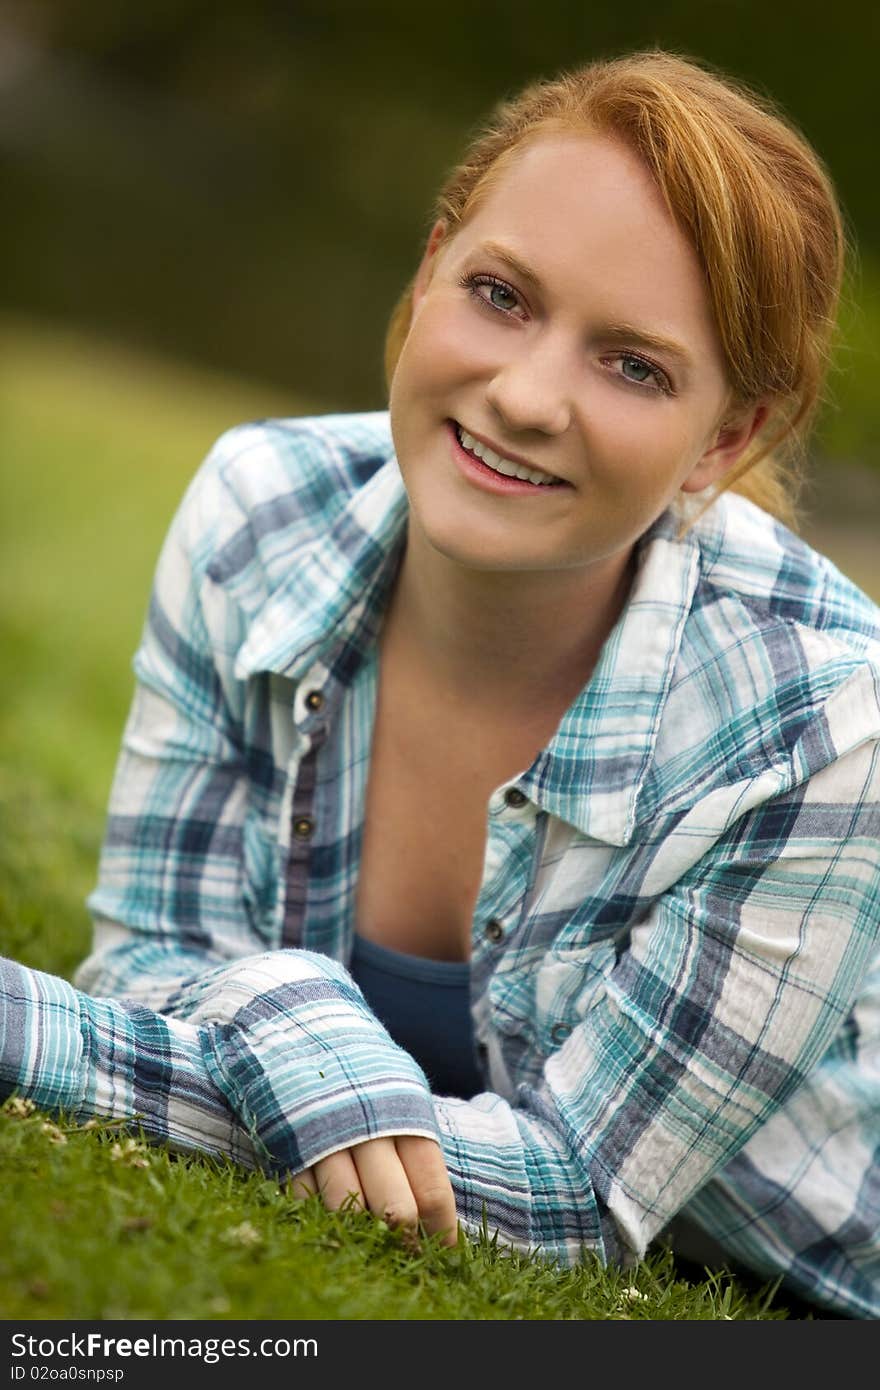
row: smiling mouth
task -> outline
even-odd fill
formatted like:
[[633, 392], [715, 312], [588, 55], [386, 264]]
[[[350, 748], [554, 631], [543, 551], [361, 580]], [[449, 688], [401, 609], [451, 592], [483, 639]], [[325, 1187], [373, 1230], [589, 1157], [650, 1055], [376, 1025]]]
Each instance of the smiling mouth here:
[[565, 486], [563, 480], [549, 473], [506, 458], [473, 437], [457, 422], [453, 422], [458, 443], [465, 451], [493, 471], [503, 476], [531, 483], [535, 486]]

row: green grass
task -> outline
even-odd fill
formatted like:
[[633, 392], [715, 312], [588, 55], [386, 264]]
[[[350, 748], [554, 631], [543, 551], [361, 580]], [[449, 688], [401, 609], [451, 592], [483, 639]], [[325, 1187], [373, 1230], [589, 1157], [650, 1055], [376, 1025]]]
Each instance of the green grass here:
[[383, 1223], [361, 1212], [328, 1213], [315, 1198], [293, 1202], [273, 1180], [207, 1159], [181, 1159], [108, 1128], [90, 1131], [49, 1121], [38, 1112], [22, 1117], [9, 1113], [22, 1105], [13, 1101], [0, 1115], [0, 1163], [4, 1172], [2, 1207], [7, 1235], [0, 1258], [0, 1304], [5, 1318], [141, 1319], [638, 1319], [665, 1320], [782, 1319], [785, 1311], [770, 1306], [767, 1296], [749, 1296], [721, 1274], [694, 1285], [676, 1277], [669, 1255], [654, 1257], [634, 1271], [606, 1271], [592, 1261], [571, 1271], [501, 1249], [485, 1238], [446, 1250], [430, 1239], [416, 1252]]
[[[130, 657], [136, 645], [158, 547], [184, 486], [218, 433], [243, 419], [321, 408], [237, 381], [193, 374], [98, 346], [86, 339], [9, 322], [0, 326], [5, 369], [0, 384], [0, 639], [0, 953], [66, 977], [88, 950], [90, 926], [82, 900], [92, 887], [116, 750], [132, 687]], [[146, 1149], [110, 1128], [78, 1129], [8, 1104], [0, 1113], [0, 1211], [6, 1238], [0, 1244], [0, 1317], [20, 1319], [199, 1318], [446, 1319], [781, 1319], [787, 1308], [719, 1273], [693, 1283], [679, 1276], [667, 1255], [654, 1256], [635, 1272], [604, 1271], [592, 1262], [570, 1272], [498, 1249], [485, 1239], [447, 1251], [428, 1241], [417, 1255], [380, 1223], [360, 1212], [326, 1213], [316, 1199], [293, 1203], [273, 1180], [204, 1158], [177, 1158], [159, 1148]]]

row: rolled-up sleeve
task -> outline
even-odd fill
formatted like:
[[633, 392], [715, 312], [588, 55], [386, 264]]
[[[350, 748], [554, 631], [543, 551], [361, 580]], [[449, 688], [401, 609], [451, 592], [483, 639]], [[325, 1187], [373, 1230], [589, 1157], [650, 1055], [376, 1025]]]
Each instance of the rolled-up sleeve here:
[[376, 1020], [344, 966], [326, 956], [299, 950], [267, 951], [261, 928], [265, 909], [250, 878], [248, 828], [280, 790], [287, 772], [249, 724], [248, 686], [234, 674], [235, 660], [267, 587], [253, 526], [226, 475], [226, 463], [264, 448], [262, 432], [245, 427], [221, 438], [188, 489], [161, 550], [141, 643], [134, 662], [137, 685], [115, 774], [96, 888], [88, 901], [96, 924], [93, 948], [70, 984], [9, 962], [3, 980], [6, 1011], [3, 1084], [51, 1108], [68, 1108], [78, 1116], [136, 1117], [151, 1137], [264, 1164], [276, 1171], [297, 1171], [350, 1144], [392, 1133], [438, 1136], [428, 1084], [420, 1068]]
[[96, 888], [88, 902], [96, 924], [95, 955], [80, 966], [75, 981], [88, 990], [101, 969], [104, 935], [115, 940], [114, 926], [157, 944], [201, 953], [209, 963], [262, 946], [244, 911], [243, 830], [250, 780], [244, 733], [245, 695], [230, 675], [235, 654], [244, 638], [247, 610], [211, 578], [211, 562], [224, 547], [237, 544], [248, 529], [235, 498], [224, 481], [223, 461], [230, 444], [224, 436], [195, 476], [171, 525], [159, 557], [142, 637], [134, 659], [136, 686], [113, 781]]
[[133, 1118], [148, 1137], [176, 1147], [226, 1155], [242, 1163], [280, 1173], [296, 1173], [337, 1150], [368, 1139], [395, 1134], [438, 1135], [428, 1084], [419, 1066], [386, 1033], [341, 964], [307, 951], [281, 951], [247, 959], [182, 980], [167, 996], [161, 1013], [132, 999], [94, 998], [52, 975], [0, 960], [0, 1092], [27, 1096], [44, 1108], [80, 1118]]

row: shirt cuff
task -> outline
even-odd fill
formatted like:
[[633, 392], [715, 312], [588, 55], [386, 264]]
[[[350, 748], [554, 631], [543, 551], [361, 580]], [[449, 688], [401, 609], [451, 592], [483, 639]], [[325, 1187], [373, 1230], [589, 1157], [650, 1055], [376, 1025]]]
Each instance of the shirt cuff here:
[[479, 1094], [467, 1101], [448, 1097], [435, 1098], [435, 1109], [441, 1133], [441, 1146], [454, 1193], [461, 1225], [473, 1236], [484, 1230], [501, 1242], [525, 1253], [539, 1248], [544, 1256], [566, 1266], [575, 1265], [589, 1249], [605, 1264], [608, 1256], [600, 1209], [588, 1174], [569, 1152], [551, 1109], [531, 1088], [520, 1087], [518, 1107], [491, 1093]]
[[263, 1156], [275, 1169], [295, 1174], [346, 1147], [382, 1136], [417, 1135], [440, 1140], [428, 1080], [414, 1059], [396, 1043], [372, 1012], [342, 963], [310, 951], [280, 952], [278, 983], [247, 999], [228, 1022], [204, 1022], [207, 1070]]

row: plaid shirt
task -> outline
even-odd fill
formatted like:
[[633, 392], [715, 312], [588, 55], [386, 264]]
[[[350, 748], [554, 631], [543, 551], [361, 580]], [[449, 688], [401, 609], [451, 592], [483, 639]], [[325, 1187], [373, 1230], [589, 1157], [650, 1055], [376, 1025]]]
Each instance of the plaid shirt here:
[[95, 949], [71, 984], [6, 961], [3, 1086], [78, 1115], [138, 1115], [148, 1135], [280, 1171], [297, 1171], [342, 1148], [378, 1135], [422, 1134], [441, 1142], [465, 1230], [496, 1229], [503, 1241], [572, 1262], [587, 1248], [607, 1262], [637, 1260], [675, 1214], [684, 1212], [743, 1264], [851, 1317], [880, 1316], [880, 952], [880, 678], [878, 609], [819, 555], [743, 498], [723, 495], [682, 540], [669, 513], [641, 540], [633, 591], [591, 678], [532, 765], [489, 798], [485, 863], [471, 938], [472, 1016], [486, 1091], [469, 1101], [432, 1095], [422, 1071], [378, 1023], [347, 971], [376, 683], [376, 637], [405, 542], [407, 503], [384, 412], [248, 424], [223, 436], [190, 486], [163, 548], [136, 670], [138, 685], [119, 760], [95, 894]]

